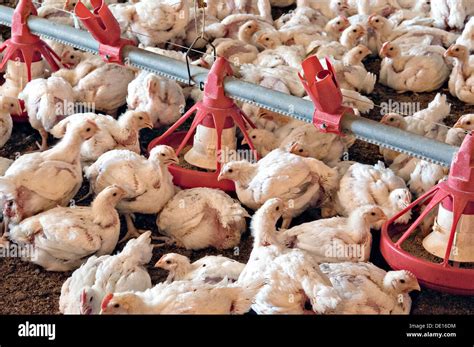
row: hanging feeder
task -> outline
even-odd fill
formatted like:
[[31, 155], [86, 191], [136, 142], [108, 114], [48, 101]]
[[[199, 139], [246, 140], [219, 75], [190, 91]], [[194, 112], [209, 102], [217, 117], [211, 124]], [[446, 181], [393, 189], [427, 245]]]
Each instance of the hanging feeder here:
[[302, 64], [302, 68], [304, 73], [304, 77], [297, 73], [306, 91], [316, 107], [313, 116], [313, 123], [319, 131], [329, 133], [334, 133], [339, 135], [343, 135], [341, 125], [343, 115], [348, 114], [354, 114], [354, 111], [350, 108], [342, 105], [343, 97], [337, 81], [335, 72], [329, 59], [326, 58], [327, 69], [323, 68], [319, 60], [316, 56], [311, 56], [304, 60]]
[[[4, 52], [3, 58], [0, 64], [0, 70], [3, 70], [8, 63], [7, 73], [21, 79], [22, 73], [18, 76], [18, 65], [22, 71], [26, 70], [26, 81], [30, 82], [33, 76], [37, 76], [39, 72], [43, 69], [42, 63], [43, 59], [48, 63], [52, 71], [57, 71], [60, 66], [60, 58], [39, 36], [32, 34], [28, 27], [27, 22], [30, 15], [37, 15], [37, 12], [31, 0], [20, 0], [13, 14], [11, 29], [11, 38], [0, 45], [0, 53]], [[22, 114], [11, 116], [16, 121], [27, 121], [27, 115], [23, 110]], [[23, 109], [21, 102], [19, 106]], [[12, 69], [16, 71], [8, 71]]]
[[[448, 179], [438, 184], [403, 210], [386, 222], [382, 228], [381, 243], [381, 252], [391, 267], [395, 269], [405, 269], [413, 272], [421, 283], [427, 287], [437, 290], [455, 294], [468, 295], [474, 295], [474, 269], [463, 268], [463, 263], [474, 263], [474, 136], [469, 132], [454, 158]], [[443, 260], [439, 263], [435, 263], [415, 256], [402, 249], [402, 245], [414, 232], [428, 214], [433, 211], [438, 207], [438, 212], [433, 231], [423, 239], [423, 247], [430, 253]], [[417, 206], [426, 205], [420, 215], [406, 231], [402, 232], [393, 227], [394, 221], [402, 215]], [[396, 242], [392, 241], [402, 234]]]
[[[254, 124], [236, 105], [233, 100], [224, 94], [224, 78], [233, 74], [231, 66], [225, 58], [218, 57], [214, 63], [208, 75], [204, 88], [203, 100], [198, 102], [161, 136], [150, 143], [148, 150], [158, 145], [163, 144], [169, 145], [175, 148], [178, 155], [188, 145], [194, 146], [185, 154], [184, 159], [189, 163], [195, 166], [212, 171], [199, 171], [185, 168], [172, 164], [169, 169], [174, 178], [174, 184], [186, 188], [203, 187], [216, 188], [228, 191], [235, 190], [234, 182], [227, 180], [218, 181], [218, 176], [223, 158], [222, 153], [226, 151], [234, 151], [236, 147], [236, 126], [240, 129], [252, 152], [257, 153], [246, 131], [247, 126], [255, 128]], [[188, 132], [175, 132], [175, 130], [194, 114], [196, 113]]]

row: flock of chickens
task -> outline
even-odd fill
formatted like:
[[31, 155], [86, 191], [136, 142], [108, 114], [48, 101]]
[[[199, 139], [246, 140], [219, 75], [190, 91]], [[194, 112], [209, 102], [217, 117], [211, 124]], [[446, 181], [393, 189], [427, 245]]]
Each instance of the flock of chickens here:
[[[147, 157], [140, 154], [139, 129], [168, 126], [182, 116], [187, 98], [201, 99], [200, 90], [127, 66], [104, 63], [99, 57], [50, 41], [66, 67], [50, 74], [41, 61], [33, 64], [33, 81], [24, 84], [25, 75], [13, 61], [8, 64], [0, 91], [0, 146], [4, 145], [12, 135], [12, 116], [26, 112], [31, 126], [41, 134], [40, 151], [21, 155], [13, 161], [1, 157], [0, 195], [4, 222], [3, 245], [15, 244], [32, 249], [24, 258], [50, 271], [74, 271], [62, 287], [59, 305], [62, 313], [90, 314], [147, 313], [185, 313], [244, 314], [251, 309], [261, 314], [327, 314], [342, 313], [409, 314], [411, 305], [409, 291], [420, 290], [417, 280], [409, 271], [384, 271], [369, 262], [372, 240], [371, 229], [376, 229], [447, 175], [446, 168], [387, 149], [380, 149], [385, 161], [371, 166], [342, 159], [356, 139], [319, 132], [314, 126], [247, 104], [240, 105], [258, 126], [248, 132], [262, 159], [254, 163], [240, 159], [223, 164], [218, 178], [235, 181], [237, 200], [222, 191], [207, 188], [181, 189], [175, 187], [168, 166], [180, 164], [174, 149], [162, 144], [152, 149]], [[435, 91], [449, 80], [449, 93], [466, 103], [474, 105], [474, 1], [462, 0], [297, 0], [296, 9], [272, 19], [272, 8], [293, 5], [295, 0], [208, 0], [205, 11], [186, 0], [144, 0], [119, 3], [109, 0], [110, 8], [119, 21], [123, 36], [136, 41], [145, 49], [184, 61], [186, 55], [169, 47], [188, 47], [200, 33], [194, 29], [203, 25], [206, 37], [213, 43], [219, 56], [226, 57], [233, 65], [235, 74], [243, 79], [285, 93], [304, 98], [305, 92], [297, 77], [302, 60], [309, 55], [331, 58], [346, 104], [361, 115], [374, 107], [370, 97], [378, 76], [365, 70], [364, 58], [378, 54], [382, 59], [379, 82], [401, 93]], [[474, 129], [474, 114], [463, 115], [452, 129], [443, 125], [443, 119], [451, 113], [447, 97], [439, 92], [427, 108], [408, 116], [390, 113], [383, 116], [381, 123], [459, 146], [467, 131]], [[193, 250], [208, 248], [225, 249], [237, 247], [247, 228], [247, 218], [251, 218], [250, 229], [255, 242], [247, 265], [222, 256], [207, 256], [192, 263], [186, 256], [173, 253], [165, 254], [154, 266], [170, 271], [166, 282], [153, 285], [145, 266], [151, 261], [154, 240]], [[38, 10], [39, 15], [53, 21], [74, 25], [74, 18], [67, 13], [75, 7], [76, 0], [44, 0]], [[156, 221], [161, 237], [135, 227], [134, 213], [158, 215]], [[86, 177], [95, 198], [90, 206], [70, 205]], [[322, 219], [292, 227], [292, 219], [312, 208], [321, 208]], [[208, 67], [212, 64], [212, 48], [199, 40], [197, 47], [208, 52], [192, 63]], [[91, 105], [108, 115], [93, 113], [74, 113], [74, 105]], [[429, 233], [435, 220], [434, 214], [423, 223], [421, 234]], [[124, 216], [128, 233], [120, 240], [120, 214]], [[48, 150], [49, 133], [60, 141]], [[411, 220], [409, 212], [395, 222], [402, 224]], [[129, 241], [118, 254], [112, 254], [119, 243]], [[128, 110], [117, 118], [118, 109], [126, 103]]]

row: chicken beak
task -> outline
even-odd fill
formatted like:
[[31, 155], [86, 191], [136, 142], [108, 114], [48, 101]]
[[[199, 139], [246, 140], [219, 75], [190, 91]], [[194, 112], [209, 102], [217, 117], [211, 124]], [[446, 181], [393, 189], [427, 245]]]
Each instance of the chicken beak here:
[[163, 268], [162, 264], [163, 266], [163, 263], [161, 259], [157, 261], [154, 266], [156, 268]]
[[463, 126], [462, 128], [462, 123], [459, 119], [454, 125], [453, 128], [461, 128], [462, 130]]
[[241, 142], [241, 145], [245, 145], [249, 143], [247, 141], [246, 138], [243, 138]]
[[179, 158], [176, 156], [169, 158], [167, 162], [167, 164], [174, 164], [178, 165], [179, 163]]
[[154, 127], [154, 124], [150, 121], [151, 122], [146, 122], [145, 124], [146, 128], [151, 129], [155, 128]]
[[222, 172], [220, 173], [219, 174], [217, 178], [218, 181], [224, 180], [225, 178]]
[[417, 281], [416, 285], [414, 285], [412, 289], [417, 291], [421, 291], [421, 288], [418, 282]]

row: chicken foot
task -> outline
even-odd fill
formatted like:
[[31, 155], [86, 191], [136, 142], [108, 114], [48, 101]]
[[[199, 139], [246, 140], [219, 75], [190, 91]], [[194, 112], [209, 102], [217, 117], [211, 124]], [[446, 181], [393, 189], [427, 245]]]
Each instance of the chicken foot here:
[[153, 247], [156, 248], [167, 246], [171, 246], [176, 244], [175, 240], [172, 239], [172, 238], [165, 236], [152, 236], [151, 239], [155, 241], [163, 241], [163, 243], [158, 244], [154, 244]]
[[37, 141], [36, 143], [41, 152], [42, 152], [48, 149], [48, 142], [47, 144], [48, 137], [48, 133], [46, 130], [42, 129], [41, 129], [37, 131], [39, 131], [41, 138], [41, 143], [40, 145]]

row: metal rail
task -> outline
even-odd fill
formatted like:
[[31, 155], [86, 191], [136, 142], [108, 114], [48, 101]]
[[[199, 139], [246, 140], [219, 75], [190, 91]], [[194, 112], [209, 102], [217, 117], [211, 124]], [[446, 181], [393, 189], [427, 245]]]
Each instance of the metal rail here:
[[[450, 166], [453, 157], [459, 148], [398, 129], [361, 117], [346, 115], [343, 119], [342, 124], [344, 131], [353, 133], [357, 138], [376, 145], [391, 149], [444, 166]], [[311, 101], [306, 100], [269, 89], [231, 77], [225, 79], [225, 91], [233, 98], [310, 123], [312, 119], [314, 107]], [[124, 50], [124, 58], [127, 63], [138, 68], [147, 70], [171, 79], [186, 83], [188, 79], [186, 63], [131, 46], [127, 46]], [[99, 45], [88, 32], [76, 29], [72, 27], [56, 23], [37, 17], [32, 16], [28, 21], [28, 25], [31, 31], [41, 36], [97, 54]], [[194, 81], [199, 84], [205, 82], [209, 70], [196, 66], [191, 66], [191, 73]], [[0, 5], [0, 24], [11, 26], [13, 9]]]

